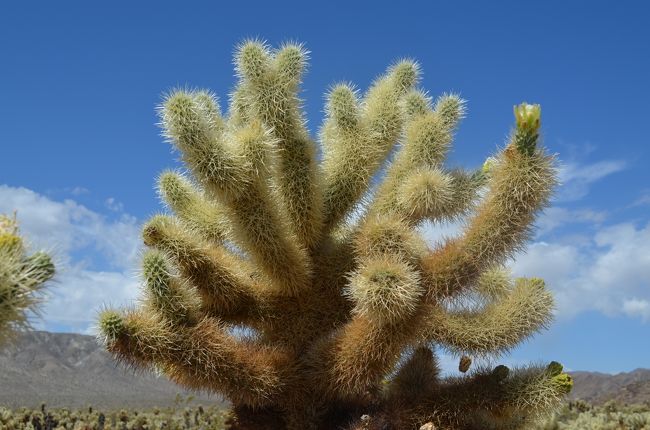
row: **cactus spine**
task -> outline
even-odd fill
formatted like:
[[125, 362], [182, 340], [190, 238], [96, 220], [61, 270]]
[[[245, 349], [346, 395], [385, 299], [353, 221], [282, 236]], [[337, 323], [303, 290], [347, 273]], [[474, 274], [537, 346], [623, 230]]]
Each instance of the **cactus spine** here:
[[[232, 429], [416, 428], [428, 423], [442, 429], [519, 428], [555, 407], [572, 384], [558, 365], [512, 369], [462, 365], [467, 374], [457, 378], [440, 378], [433, 346], [471, 357], [499, 356], [544, 327], [551, 319], [553, 300], [541, 279], [512, 279], [502, 264], [526, 243], [535, 216], [547, 203], [555, 182], [555, 163], [539, 144], [540, 106], [523, 104], [515, 108], [516, 124], [508, 144], [478, 171], [451, 170], [443, 164], [456, 129], [465, 112], [464, 101], [455, 95], [443, 95], [433, 103], [418, 86], [419, 66], [411, 60], [398, 61], [362, 95], [350, 84], [335, 85], [327, 95], [326, 118], [318, 137], [323, 159], [316, 159], [317, 145], [307, 132], [298, 92], [308, 53], [299, 45], [287, 44], [275, 50], [257, 41], [246, 41], [236, 50], [235, 63], [239, 81], [231, 96], [229, 112], [221, 114], [217, 98], [208, 91], [174, 91], [166, 97], [159, 111], [164, 134], [180, 153], [190, 173], [166, 172], [159, 179], [160, 195], [173, 214], [156, 216], [143, 227], [144, 243], [151, 248], [143, 260], [145, 300], [138, 309], [103, 312], [99, 321], [108, 350], [121, 360], [145, 368], [155, 367], [185, 387], [221, 393], [233, 402]], [[423, 220], [441, 221], [467, 219], [465, 233], [430, 250], [416, 229]], [[387, 173], [368, 199], [373, 177], [385, 164]], [[467, 309], [461, 305], [468, 300], [480, 304]], [[358, 219], [349, 216], [354, 209], [363, 213]]]
[[39, 292], [44, 287], [44, 283], [52, 278], [54, 274], [54, 267], [50, 256], [43, 252], [38, 252], [28, 255], [23, 239], [19, 234], [15, 213], [13, 217], [0, 215], [0, 345], [14, 336], [18, 330], [29, 326], [28, 317], [28, 311], [33, 311], [39, 302]]

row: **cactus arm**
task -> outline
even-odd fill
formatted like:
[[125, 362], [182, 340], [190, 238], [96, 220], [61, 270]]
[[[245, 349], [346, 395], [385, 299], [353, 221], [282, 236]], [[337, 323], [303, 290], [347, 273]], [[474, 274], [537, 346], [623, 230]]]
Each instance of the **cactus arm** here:
[[[371, 156], [368, 152], [368, 146], [372, 144], [366, 141], [366, 136], [360, 120], [360, 102], [353, 87], [347, 84], [338, 84], [327, 94], [326, 119], [320, 133], [323, 150], [323, 158], [322, 167], [325, 178], [323, 182], [324, 194], [324, 215], [325, 229], [330, 230], [349, 208], [361, 195], [363, 188], [363, 180], [369, 174], [360, 168], [367, 169], [368, 165], [360, 166], [362, 161]], [[364, 172], [359, 176], [355, 176], [356, 180], [351, 181], [351, 173], [355, 168], [354, 175]], [[348, 163], [359, 163], [353, 166]]]
[[227, 333], [224, 326], [217, 320], [206, 318], [187, 326], [176, 326], [153, 312], [135, 311], [122, 315], [110, 310], [100, 314], [100, 327], [108, 350], [123, 361], [137, 368], [160, 368], [172, 381], [191, 389], [198, 389], [225, 394], [235, 402], [256, 407], [267, 404], [280, 393], [282, 386], [282, 377], [280, 369], [288, 367], [289, 357], [279, 350], [236, 339]]
[[308, 380], [317, 387], [319, 392], [331, 399], [343, 398], [344, 399], [362, 395], [370, 388], [380, 383], [384, 375], [388, 373], [397, 361], [402, 348], [414, 334], [403, 330], [401, 325], [391, 330], [391, 326], [381, 325], [364, 315], [356, 315], [330, 338], [316, 345], [308, 356], [309, 363]]
[[466, 215], [472, 209], [477, 198], [479, 189], [483, 186], [485, 181], [483, 175], [477, 172], [469, 173], [458, 170], [446, 171], [436, 168], [419, 168], [406, 175], [396, 191], [394, 210], [412, 225], [416, 225], [425, 220], [440, 221], [452, 221], [457, 220]]
[[145, 283], [145, 302], [148, 309], [159, 314], [173, 326], [195, 324], [202, 316], [199, 311], [200, 301], [193, 289], [187, 288], [182, 279], [175, 277], [170, 268], [166, 256], [159, 251], [149, 250], [144, 254], [142, 264]]
[[300, 110], [301, 104], [297, 92], [303, 71], [306, 67], [307, 53], [300, 45], [286, 44], [274, 54], [263, 44], [256, 41], [247, 41], [238, 48], [235, 61], [240, 79], [239, 87], [234, 93], [233, 102], [239, 111], [238, 117], [242, 120], [258, 119], [272, 130], [278, 149], [278, 173], [275, 177], [278, 187], [279, 195], [288, 214], [289, 222], [302, 245], [308, 248], [314, 246], [319, 237], [322, 223], [322, 205], [316, 156], [316, 148], [305, 127], [305, 120]]
[[442, 384], [414, 408], [419, 423], [432, 422], [439, 426], [465, 429], [492, 428], [506, 429], [525, 428], [537, 419], [551, 411], [559, 405], [573, 385], [568, 374], [553, 371], [550, 367], [533, 367], [511, 370], [504, 366], [498, 366], [492, 370], [479, 370], [470, 376], [461, 378], [451, 378]]
[[[427, 102], [417, 100], [421, 96], [417, 91], [407, 96], [407, 107], [414, 111], [406, 123], [403, 140], [400, 148], [389, 168], [383, 181], [375, 196], [372, 210], [381, 212], [398, 210], [398, 199], [400, 195], [400, 186], [407, 176], [413, 176], [411, 172], [419, 168], [430, 169], [438, 169], [447, 154], [452, 138], [452, 133], [460, 119], [464, 114], [464, 101], [456, 96], [445, 96], [438, 100], [435, 109], [426, 109], [422, 112], [418, 110]], [[443, 200], [442, 205], [446, 204]]]
[[[171, 218], [164, 216], [158, 216], [151, 219], [143, 229], [144, 240], [146, 244], [165, 253], [178, 268], [182, 280], [195, 287], [202, 300], [202, 306], [208, 314], [222, 318], [229, 321], [238, 322], [238, 318], [248, 316], [257, 316], [265, 301], [265, 287], [255, 283], [245, 269], [248, 265], [244, 260], [230, 253], [222, 247], [210, 246], [200, 241]], [[147, 264], [157, 263], [150, 267], [158, 267], [163, 276], [166, 269], [158, 254], [153, 254], [150, 259], [145, 258], [145, 274]]]
[[216, 244], [220, 244], [227, 240], [232, 238], [231, 226], [228, 217], [227, 209], [206, 198], [199, 189], [179, 173], [171, 171], [165, 171], [158, 178], [158, 189], [160, 197], [183, 223], [190, 229]]
[[448, 311], [441, 307], [435, 307], [425, 318], [425, 338], [441, 345], [457, 354], [467, 353], [473, 355], [499, 354], [507, 351], [546, 326], [552, 318], [553, 301], [551, 295], [544, 287], [544, 283], [539, 279], [529, 279], [519, 278], [512, 289], [491, 303], [478, 310], [462, 311]]
[[462, 99], [458, 94], [448, 93], [449, 94], [444, 94], [437, 99], [434, 107], [434, 111], [445, 125], [449, 133], [455, 133], [461, 121], [466, 115], [466, 100]]
[[490, 169], [489, 176], [489, 191], [487, 197], [478, 207], [476, 215], [469, 221], [467, 229], [462, 237], [448, 242], [441, 248], [433, 251], [423, 262], [430, 294], [448, 296], [456, 294], [473, 283], [484, 269], [493, 264], [501, 263], [519, 249], [529, 236], [531, 226], [537, 212], [547, 205], [553, 187], [556, 181], [556, 174], [553, 159], [536, 147], [537, 131], [531, 131], [525, 136], [527, 149], [523, 149], [520, 144], [523, 139], [521, 130], [517, 129], [508, 145]]
[[230, 135], [234, 147], [227, 146], [223, 140], [227, 136], [215, 134], [209, 126], [210, 122], [192, 95], [179, 92], [169, 97], [162, 110], [163, 124], [168, 134], [180, 149], [186, 161], [193, 169], [195, 175], [205, 187], [228, 206], [235, 238], [272, 280], [279, 291], [292, 295], [305, 285], [309, 270], [309, 263], [305, 250], [300, 247], [287, 225], [286, 220], [276, 204], [264, 176], [272, 161], [269, 151], [273, 145], [271, 137], [257, 120]]
[[453, 177], [438, 168], [416, 168], [404, 177], [396, 187], [388, 208], [384, 207], [378, 210], [395, 212], [402, 215], [412, 226], [426, 219], [436, 220], [443, 219], [450, 210], [451, 206], [455, 204], [455, 193]]
[[511, 145], [504, 151], [502, 159], [503, 165], [494, 167], [494, 176], [490, 182], [491, 191], [476, 217], [472, 220], [464, 237], [464, 247], [480, 261], [482, 265], [489, 263], [497, 263], [510, 256], [520, 248], [529, 235], [536, 213], [547, 205], [555, 180], [555, 171], [551, 158], [540, 152], [528, 155], [520, 152]]
[[402, 61], [388, 70], [387, 74], [377, 80], [368, 91], [363, 101], [358, 102], [352, 88], [346, 85], [335, 86], [328, 97], [327, 118], [321, 135], [324, 149], [323, 171], [324, 175], [325, 229], [329, 231], [336, 227], [350, 211], [368, 188], [372, 177], [388, 154], [398, 138], [404, 119], [400, 107], [400, 103], [403, 97], [417, 81], [419, 72], [416, 64], [410, 61]]

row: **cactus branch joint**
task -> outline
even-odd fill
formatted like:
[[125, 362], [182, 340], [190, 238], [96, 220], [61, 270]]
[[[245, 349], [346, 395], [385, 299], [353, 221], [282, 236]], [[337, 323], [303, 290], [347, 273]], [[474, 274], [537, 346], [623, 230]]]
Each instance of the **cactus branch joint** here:
[[[315, 139], [307, 131], [299, 93], [308, 55], [303, 46], [289, 43], [275, 49], [252, 39], [238, 46], [234, 60], [238, 82], [230, 96], [228, 112], [221, 112], [216, 95], [204, 90], [175, 90], [167, 94], [158, 111], [164, 136], [180, 154], [188, 172], [166, 171], [160, 175], [157, 188], [169, 214], [155, 216], [144, 225], [143, 298], [137, 309], [103, 311], [98, 322], [107, 348], [116, 358], [136, 368], [155, 368], [185, 387], [222, 394], [232, 403], [231, 429], [410, 429], [426, 425], [439, 429], [521, 428], [557, 407], [573, 384], [559, 363], [513, 368], [472, 366], [469, 358], [498, 357], [548, 325], [552, 318], [553, 298], [540, 278], [512, 278], [504, 265], [529, 239], [535, 216], [547, 205], [556, 182], [556, 162], [539, 143], [541, 107], [524, 103], [515, 107], [515, 125], [506, 145], [476, 171], [446, 167], [445, 160], [457, 128], [465, 113], [465, 101], [453, 93], [431, 100], [419, 86], [420, 66], [407, 59], [395, 63], [363, 93], [348, 83], [333, 85], [326, 96], [325, 120]], [[466, 221], [463, 233], [433, 248], [427, 245], [417, 227], [424, 221]], [[441, 377], [436, 354], [440, 349], [462, 357], [459, 377]], [[378, 184], [372, 180], [382, 168], [385, 173]]]

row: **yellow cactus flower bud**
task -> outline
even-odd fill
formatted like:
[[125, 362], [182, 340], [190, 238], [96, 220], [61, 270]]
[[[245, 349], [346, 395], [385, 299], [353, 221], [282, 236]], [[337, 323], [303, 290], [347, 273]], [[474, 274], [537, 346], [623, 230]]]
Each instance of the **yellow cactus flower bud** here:
[[529, 104], [525, 102], [524, 103], [514, 106], [514, 112], [517, 128], [529, 131], [535, 132], [540, 128], [541, 106], [538, 104]]
[[566, 394], [570, 393], [573, 387], [573, 380], [571, 376], [565, 373], [562, 373], [552, 378], [554, 382], [562, 393]]

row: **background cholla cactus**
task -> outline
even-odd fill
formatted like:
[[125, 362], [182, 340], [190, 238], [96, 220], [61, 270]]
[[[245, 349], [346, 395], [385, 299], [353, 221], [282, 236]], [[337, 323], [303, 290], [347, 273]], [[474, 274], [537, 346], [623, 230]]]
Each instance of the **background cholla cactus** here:
[[0, 215], [0, 345], [6, 341], [15, 334], [17, 330], [28, 326], [27, 313], [34, 308], [39, 301], [38, 293], [43, 287], [45, 282], [51, 279], [54, 274], [54, 266], [49, 255], [43, 252], [37, 252], [31, 255], [27, 255], [23, 240], [19, 235], [15, 215], [11, 217]]
[[[99, 322], [108, 349], [119, 359], [138, 367], [159, 369], [180, 385], [224, 394], [232, 403], [232, 429], [333, 429], [337, 428], [408, 429], [429, 423], [439, 429], [520, 428], [555, 406], [571, 388], [571, 380], [558, 363], [517, 369], [477, 367], [459, 378], [440, 378], [434, 345], [468, 358], [499, 356], [546, 325], [551, 318], [552, 298], [541, 279], [512, 279], [502, 266], [527, 240], [536, 213], [546, 205], [555, 182], [554, 160], [539, 146], [540, 106], [524, 104], [515, 108], [516, 125], [507, 145], [478, 171], [450, 170], [443, 163], [457, 125], [464, 115], [464, 102], [455, 95], [443, 95], [433, 103], [417, 85], [420, 73], [417, 63], [406, 59], [395, 64], [362, 95], [349, 84], [333, 85], [327, 97], [326, 118], [318, 137], [321, 153], [307, 131], [298, 92], [307, 57], [302, 46], [289, 44], [275, 50], [253, 40], [240, 45], [234, 58], [239, 82], [231, 95], [228, 114], [221, 113], [216, 97], [207, 91], [173, 91], [159, 109], [164, 134], [179, 151], [190, 174], [168, 171], [159, 176], [159, 193], [174, 215], [156, 215], [143, 228], [144, 243], [151, 249], [143, 257], [144, 299], [137, 309], [103, 312]], [[445, 221], [467, 218], [464, 233], [429, 250], [417, 228], [424, 220]], [[388, 160], [380, 183], [372, 180]]]

